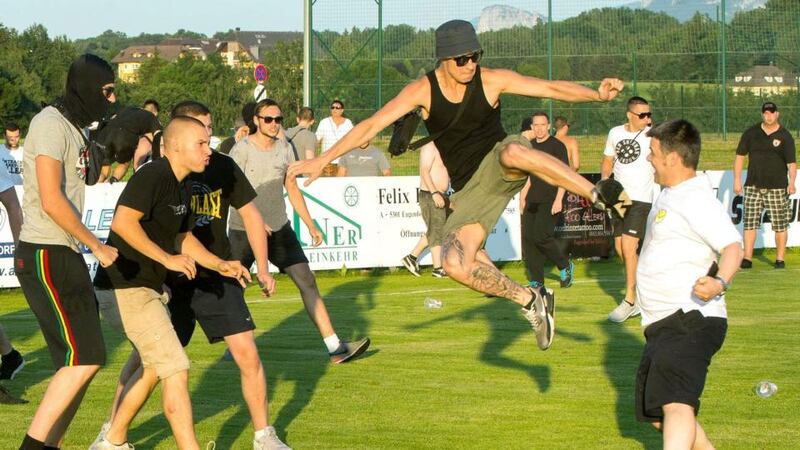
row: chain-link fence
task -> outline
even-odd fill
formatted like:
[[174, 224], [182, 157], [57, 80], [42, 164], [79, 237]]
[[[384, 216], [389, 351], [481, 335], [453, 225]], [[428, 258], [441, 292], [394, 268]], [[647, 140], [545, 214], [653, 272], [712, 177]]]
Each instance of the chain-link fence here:
[[311, 105], [324, 113], [333, 98], [344, 100], [349, 116], [356, 120], [366, 117], [398, 93], [407, 82], [434, 68], [434, 27], [450, 19], [467, 19], [475, 25], [485, 52], [482, 66], [504, 68], [540, 78], [569, 80], [592, 86], [604, 77], [618, 77], [626, 81], [626, 92], [616, 101], [609, 104], [568, 104], [507, 95], [502, 98], [504, 127], [515, 132], [522, 118], [539, 109], [570, 118], [574, 134], [598, 135], [624, 120], [622, 102], [631, 95], [640, 95], [650, 100], [657, 120], [682, 116], [696, 123], [704, 133], [736, 133], [759, 120], [759, 105], [768, 98], [779, 105], [783, 124], [800, 133], [800, 0], [645, 0], [579, 0], [567, 2], [548, 0], [507, 0], [501, 4], [471, 0], [310, 0], [312, 29]]

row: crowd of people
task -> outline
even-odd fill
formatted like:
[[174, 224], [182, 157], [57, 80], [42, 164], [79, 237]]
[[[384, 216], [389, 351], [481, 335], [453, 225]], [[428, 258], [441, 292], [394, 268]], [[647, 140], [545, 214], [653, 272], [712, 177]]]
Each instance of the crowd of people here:
[[[779, 248], [775, 268], [784, 268], [789, 194], [793, 194], [796, 169], [793, 137], [779, 124], [777, 106], [769, 101], [762, 106], [762, 121], [743, 134], [735, 159], [735, 191], [745, 195], [745, 244], [705, 178], [696, 173], [701, 147], [699, 130], [685, 120], [669, 120], [653, 126], [649, 102], [636, 95], [625, 102], [626, 123], [610, 130], [603, 154], [600, 182], [593, 184], [578, 173], [580, 154], [566, 117], [556, 116], [553, 136], [548, 113], [532, 112], [516, 134], [508, 134], [501, 125], [500, 94], [548, 98], [568, 102], [608, 102], [624, 89], [621, 80], [606, 77], [595, 90], [572, 82], [543, 80], [480, 66], [483, 50], [471, 23], [453, 19], [435, 30], [437, 67], [411, 83], [372, 116], [355, 125], [344, 116], [344, 103], [336, 99], [314, 133], [315, 113], [310, 107], [298, 110], [296, 127], [285, 128], [282, 106], [269, 98], [245, 105], [234, 135], [212, 150], [213, 114], [204, 104], [189, 99], [172, 107], [165, 127], [158, 120], [160, 105], [154, 99], [105, 119], [116, 98], [113, 69], [99, 57], [84, 54], [70, 65], [63, 97], [34, 116], [21, 148], [19, 126], [6, 124], [0, 192], [16, 245], [15, 272], [50, 351], [55, 372], [20, 445], [20, 449], [58, 449], [93, 377], [107, 361], [101, 321], [126, 337], [133, 345], [111, 401], [110, 413], [90, 449], [130, 449], [126, 431], [158, 383], [162, 385], [162, 407], [179, 449], [199, 449], [188, 386], [190, 363], [185, 350], [198, 322], [210, 343], [224, 342], [240, 371], [242, 393], [253, 424], [253, 448], [288, 449], [269, 422], [265, 369], [255, 344], [255, 325], [244, 299], [252, 264], [263, 296], [276, 293], [268, 261], [292, 279], [334, 365], [354, 360], [368, 350], [369, 337], [350, 342], [340, 339], [285, 209], [284, 192], [317, 246], [323, 239], [308, 210], [296, 178], [305, 175], [307, 186], [320, 176], [388, 176], [392, 172], [384, 152], [371, 144], [371, 138], [406, 114], [419, 108], [432, 140], [420, 149], [420, 209], [427, 231], [401, 263], [417, 277], [421, 273], [418, 258], [429, 247], [434, 278], [446, 276], [478, 292], [517, 303], [541, 350], [548, 350], [555, 336], [555, 291], [545, 286], [545, 264], [548, 259], [558, 268], [560, 288], [572, 287], [575, 267], [553, 233], [568, 191], [614, 218], [614, 245], [624, 267], [625, 293], [608, 318], [618, 323], [641, 313], [646, 342], [637, 376], [635, 408], [639, 420], [650, 422], [663, 433], [665, 448], [709, 448], [710, 441], [696, 418], [710, 360], [723, 344], [727, 327], [725, 294], [737, 270], [751, 267], [754, 240], [764, 207], [768, 210]], [[519, 284], [499, 270], [484, 247], [487, 237], [510, 200], [519, 193], [527, 285]], [[86, 183], [92, 176], [92, 160], [100, 160], [99, 183], [123, 180], [132, 162], [135, 171], [119, 196], [107, 241], [101, 242], [81, 221]], [[24, 366], [24, 359], [0, 327], [1, 379], [14, 378]], [[80, 247], [88, 248], [100, 264], [93, 280], [83, 260]], [[748, 176], [742, 188], [743, 158], [749, 157]], [[25, 193], [21, 207], [14, 187], [23, 184]]]

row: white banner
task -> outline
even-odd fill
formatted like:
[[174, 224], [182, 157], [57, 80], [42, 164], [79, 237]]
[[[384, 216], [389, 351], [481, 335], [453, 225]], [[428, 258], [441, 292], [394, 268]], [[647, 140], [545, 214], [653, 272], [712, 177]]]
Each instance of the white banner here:
[[[302, 188], [302, 180], [298, 180], [311, 215], [325, 239], [320, 247], [311, 247], [308, 231], [286, 200], [287, 213], [310, 262], [313, 270], [399, 266], [402, 258], [411, 251], [426, 230], [418, 206], [418, 176], [402, 177], [362, 177], [320, 178], [308, 188]], [[126, 183], [117, 183], [113, 185], [102, 184], [86, 188], [86, 202], [83, 222], [102, 242], [107, 238], [117, 199]], [[486, 248], [492, 259], [498, 261], [519, 260], [521, 256], [518, 199], [514, 196], [487, 240]], [[717, 196], [741, 232], [743, 213], [743, 197], [733, 195], [733, 171], [706, 171], [717, 192]], [[6, 209], [0, 209], [0, 287], [17, 287], [18, 283], [13, 270], [13, 244]], [[774, 248], [774, 234], [768, 221], [757, 231], [756, 248]], [[800, 195], [791, 196], [792, 225], [800, 221]], [[788, 246], [800, 246], [800, 228], [793, 226], [789, 229]], [[97, 263], [93, 255], [84, 249], [84, 258], [93, 276]], [[430, 264], [430, 255], [426, 252], [420, 260], [420, 264]], [[18, 195], [22, 198], [22, 188], [17, 186]]]

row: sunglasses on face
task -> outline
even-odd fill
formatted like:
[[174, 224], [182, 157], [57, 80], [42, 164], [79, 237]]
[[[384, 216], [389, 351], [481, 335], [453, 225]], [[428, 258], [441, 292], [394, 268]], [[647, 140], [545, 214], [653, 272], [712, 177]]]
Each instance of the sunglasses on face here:
[[340, 110], [344, 108], [342, 106], [334, 105], [329, 109], [336, 110]]
[[628, 111], [632, 114], [640, 119], [651, 118], [653, 113], [649, 112], [635, 113], [631, 111]]
[[115, 93], [115, 87], [113, 86], [109, 86], [111, 87], [103, 87], [102, 90], [103, 93], [106, 98], [108, 98]]
[[283, 120], [283, 116], [278, 116], [274, 117], [270, 116], [256, 116], [258, 117], [266, 124], [270, 124], [274, 121], [277, 124], [282, 124]]
[[458, 56], [453, 58], [453, 59], [458, 67], [462, 67], [466, 65], [470, 60], [474, 63], [478, 63], [482, 56], [483, 50], [476, 52], [470, 54]]

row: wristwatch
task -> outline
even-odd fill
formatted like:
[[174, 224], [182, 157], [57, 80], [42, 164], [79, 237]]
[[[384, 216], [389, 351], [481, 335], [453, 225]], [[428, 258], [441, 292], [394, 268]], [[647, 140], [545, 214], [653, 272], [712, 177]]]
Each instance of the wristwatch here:
[[717, 293], [717, 297], [719, 297], [725, 294], [729, 288], [730, 286], [729, 282], [725, 281], [722, 277], [718, 276], [713, 277], [719, 281], [722, 286], [722, 290], [718, 295]]

